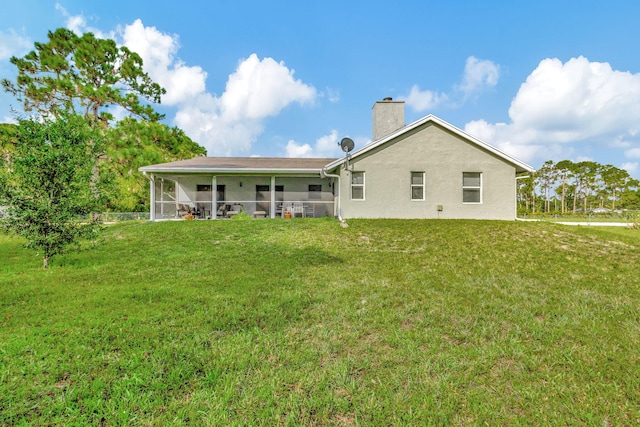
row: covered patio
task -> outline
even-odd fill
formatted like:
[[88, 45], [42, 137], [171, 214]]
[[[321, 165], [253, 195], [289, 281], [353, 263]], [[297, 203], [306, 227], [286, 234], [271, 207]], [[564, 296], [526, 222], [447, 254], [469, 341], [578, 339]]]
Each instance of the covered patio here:
[[335, 216], [334, 178], [322, 176], [322, 167], [336, 159], [250, 158], [221, 158], [199, 157], [193, 159], [144, 167], [140, 169], [150, 181], [150, 220], [197, 219], [223, 219], [230, 218], [242, 212], [257, 218], [296, 217], [314, 217]]

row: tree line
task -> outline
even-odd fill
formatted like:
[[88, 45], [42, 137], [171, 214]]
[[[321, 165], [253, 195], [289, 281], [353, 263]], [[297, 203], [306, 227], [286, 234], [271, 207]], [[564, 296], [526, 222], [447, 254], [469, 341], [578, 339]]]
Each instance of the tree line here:
[[627, 171], [608, 164], [604, 165], [593, 161], [573, 162], [569, 160], [563, 160], [556, 163], [550, 160], [544, 163], [536, 172], [517, 180], [518, 209], [520, 214], [531, 213], [546, 213], [571, 214], [603, 211], [640, 210], [640, 200], [639, 181], [631, 177]]

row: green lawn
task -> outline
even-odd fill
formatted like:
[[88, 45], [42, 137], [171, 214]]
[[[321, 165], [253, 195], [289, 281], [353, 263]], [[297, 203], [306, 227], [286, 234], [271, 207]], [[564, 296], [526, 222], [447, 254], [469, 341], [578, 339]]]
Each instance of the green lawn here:
[[609, 426], [640, 425], [640, 230], [624, 232], [529, 222], [352, 220], [348, 229], [329, 219], [132, 223], [109, 226], [100, 242], [77, 253], [59, 257], [46, 272], [35, 252], [22, 250], [20, 240], [0, 235], [0, 425], [339, 425], [343, 426], [420, 425], [580, 425]]

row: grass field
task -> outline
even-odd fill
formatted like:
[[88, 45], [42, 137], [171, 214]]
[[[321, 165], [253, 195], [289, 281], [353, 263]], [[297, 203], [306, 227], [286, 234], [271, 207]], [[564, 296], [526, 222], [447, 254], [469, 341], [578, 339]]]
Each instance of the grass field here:
[[106, 229], [100, 242], [54, 260], [51, 268], [45, 272], [36, 253], [21, 249], [21, 241], [0, 234], [0, 425], [337, 425], [341, 426], [422, 425], [578, 425], [611, 426], [640, 425], [640, 231], [579, 228], [543, 223], [435, 220], [431, 221], [353, 220], [348, 229], [329, 219], [141, 223], [123, 223]]

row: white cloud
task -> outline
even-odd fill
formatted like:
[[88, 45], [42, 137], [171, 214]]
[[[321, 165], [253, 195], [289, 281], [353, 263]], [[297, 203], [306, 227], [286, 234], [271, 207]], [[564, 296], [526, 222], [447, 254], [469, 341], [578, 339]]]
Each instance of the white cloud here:
[[295, 79], [294, 74], [283, 62], [278, 62], [271, 58], [260, 59], [255, 53], [240, 62], [235, 72], [229, 75], [224, 93], [219, 97], [204, 92], [192, 102], [181, 104], [175, 118], [175, 123], [192, 138], [207, 148], [208, 155], [229, 155], [246, 153], [264, 129], [264, 121], [269, 117], [275, 116], [292, 103], [305, 104], [312, 103], [317, 95], [315, 88]]
[[574, 149], [570, 145], [581, 141], [605, 145], [611, 148], [623, 148], [638, 140], [640, 125], [637, 118], [640, 114], [640, 75], [613, 70], [608, 63], [591, 62], [582, 56], [563, 63], [557, 59], [544, 59], [521, 86], [511, 104], [509, 111], [511, 122], [491, 124], [485, 121], [472, 121], [465, 126], [466, 131], [526, 161], [534, 159], [545, 160], [553, 156], [565, 155]]
[[495, 87], [498, 82], [500, 74], [500, 66], [489, 60], [481, 60], [473, 56], [469, 56], [466, 61], [464, 74], [462, 83], [456, 88], [463, 93], [465, 98], [472, 96], [486, 87]]
[[17, 124], [18, 122], [15, 117], [8, 116], [4, 116], [0, 122], [0, 123], [4, 123]]
[[87, 32], [93, 33], [97, 38], [104, 39], [108, 38], [113, 39], [116, 37], [114, 32], [105, 33], [99, 29], [91, 26], [87, 22], [85, 15], [71, 15], [60, 3], [56, 3], [55, 7], [66, 19], [66, 28], [74, 32], [75, 34], [80, 35]]
[[248, 59], [242, 60], [235, 73], [229, 76], [225, 91], [220, 99], [223, 115], [232, 120], [247, 119], [260, 120], [270, 116], [274, 116], [291, 103], [296, 102], [303, 104], [311, 102], [316, 98], [316, 90], [293, 77], [294, 71], [287, 68], [283, 62], [277, 62], [271, 58], [265, 58], [260, 60], [256, 54], [251, 54]]
[[285, 148], [285, 157], [317, 157], [336, 158], [341, 156], [342, 154], [338, 141], [339, 139], [337, 130], [332, 130], [330, 134], [318, 138], [313, 146], [307, 143], [301, 144], [296, 143], [294, 140], [290, 140]]
[[625, 151], [625, 156], [628, 158], [636, 158], [640, 159], [640, 148], [634, 148]]
[[198, 66], [187, 66], [175, 55], [180, 47], [178, 35], [163, 34], [153, 26], [145, 27], [140, 19], [136, 19], [133, 23], [120, 28], [115, 32], [106, 33], [88, 25], [87, 20], [83, 15], [72, 15], [62, 6], [58, 3], [55, 8], [60, 11], [67, 20], [66, 27], [77, 34], [92, 32], [97, 38], [111, 38], [140, 55], [143, 60], [143, 68], [154, 81], [166, 89], [166, 93], [162, 98], [162, 103], [171, 106], [191, 99], [204, 91], [207, 74]]
[[520, 126], [535, 128], [546, 137], [562, 142], [607, 135], [619, 136], [625, 134], [632, 136], [638, 133], [640, 126], [637, 119], [640, 109], [639, 97], [640, 93], [640, 75], [612, 70], [608, 63], [590, 62], [586, 57], [571, 58], [564, 64], [558, 59], [544, 59], [522, 85], [509, 110], [509, 115], [512, 121]]
[[26, 37], [19, 35], [15, 30], [11, 29], [5, 32], [0, 30], [0, 61], [4, 61], [7, 60], [13, 56], [21, 56], [28, 52], [33, 45], [31, 41]]
[[298, 144], [293, 140], [289, 140], [285, 149], [285, 156], [293, 158], [312, 157], [318, 157], [313, 155], [313, 149], [310, 144]]
[[60, 3], [56, 3], [55, 8], [67, 19], [66, 24], [67, 29], [72, 31], [77, 34], [81, 34], [85, 32], [86, 28], [86, 18], [82, 15], [78, 15], [72, 16]]
[[185, 131], [189, 137], [205, 147], [209, 156], [227, 156], [245, 154], [251, 149], [252, 144], [263, 131], [264, 127], [261, 120], [252, 120], [248, 119], [234, 120], [230, 119], [221, 113], [219, 98], [204, 92], [196, 98], [193, 103], [181, 105], [174, 118], [176, 125]]
[[166, 93], [162, 98], [162, 103], [168, 105], [174, 105], [184, 102], [188, 102], [205, 90], [205, 82], [208, 74], [199, 66], [187, 66], [175, 55], [180, 48], [178, 35], [171, 36], [162, 33], [152, 26], [146, 28], [140, 19], [136, 19], [132, 24], [125, 26], [122, 32], [123, 44], [133, 51], [139, 54], [143, 60], [144, 69], [152, 79], [166, 89]]
[[448, 95], [443, 93], [439, 93], [427, 90], [421, 91], [418, 85], [414, 85], [411, 89], [409, 95], [405, 97], [406, 104], [416, 111], [421, 112], [434, 108], [448, 100]]
[[340, 91], [331, 88], [327, 88], [327, 93], [328, 99], [330, 103], [336, 103], [340, 101], [341, 97]]
[[400, 97], [415, 111], [422, 112], [444, 105], [455, 106], [464, 103], [467, 99], [471, 98], [484, 90], [488, 87], [493, 87], [497, 85], [500, 75], [500, 66], [489, 60], [482, 60], [470, 55], [466, 60], [464, 73], [461, 83], [454, 85], [450, 93], [427, 90], [421, 90], [418, 85], [413, 85], [408, 95]]
[[636, 172], [640, 172], [640, 163], [636, 162], [629, 162], [622, 164], [621, 168], [626, 170], [630, 175], [635, 176]]

